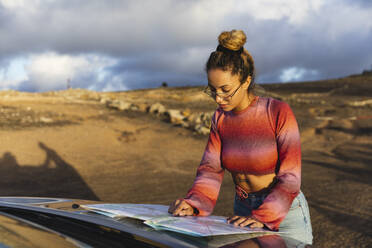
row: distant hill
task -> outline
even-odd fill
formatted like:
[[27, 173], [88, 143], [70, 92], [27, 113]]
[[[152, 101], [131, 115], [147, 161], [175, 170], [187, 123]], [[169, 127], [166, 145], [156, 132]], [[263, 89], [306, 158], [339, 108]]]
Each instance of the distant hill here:
[[303, 93], [312, 92], [323, 93], [332, 91], [333, 92], [341, 95], [372, 96], [372, 74], [367, 73], [363, 72], [363, 74], [353, 75], [346, 77], [342, 78], [325, 80], [304, 82], [285, 83], [263, 84], [260, 85], [267, 91], [273, 91], [277, 93]]

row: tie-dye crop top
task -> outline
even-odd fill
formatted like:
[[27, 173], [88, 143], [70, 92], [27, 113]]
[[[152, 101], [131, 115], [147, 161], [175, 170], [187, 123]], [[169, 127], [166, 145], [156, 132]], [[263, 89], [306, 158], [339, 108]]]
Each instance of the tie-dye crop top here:
[[252, 212], [251, 217], [263, 223], [272, 230], [278, 230], [280, 224], [288, 212], [293, 200], [300, 191], [301, 175], [301, 152], [300, 137], [297, 122], [291, 109], [287, 103], [275, 99], [256, 96], [247, 108], [239, 112], [225, 111], [218, 108], [212, 118], [209, 138], [192, 187], [185, 198], [186, 202], [198, 210], [200, 216], [210, 215], [216, 203], [225, 170], [247, 174], [262, 175], [274, 173], [276, 182], [260, 207]]

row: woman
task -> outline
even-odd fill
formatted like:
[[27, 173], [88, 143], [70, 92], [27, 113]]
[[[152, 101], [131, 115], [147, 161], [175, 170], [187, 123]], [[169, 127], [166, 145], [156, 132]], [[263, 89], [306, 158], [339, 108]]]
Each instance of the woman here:
[[184, 199], [179, 199], [170, 205], [169, 212], [176, 216], [182, 216], [191, 215], [204, 216], [211, 214], [216, 203], [225, 168], [231, 173], [236, 187], [234, 207], [234, 216], [228, 218], [228, 222], [238, 226], [264, 227], [274, 230], [287, 231], [289, 236], [308, 244], [312, 244], [312, 233], [308, 207], [306, 200], [300, 190], [301, 174], [301, 157], [300, 138], [296, 119], [288, 104], [274, 99], [255, 96], [253, 92], [255, 71], [253, 58], [243, 47], [246, 41], [246, 37], [243, 31], [233, 30], [229, 32], [222, 32], [219, 37], [219, 45], [215, 51], [211, 53], [206, 65], [206, 69], [208, 76], [208, 86], [205, 92], [212, 96], [219, 106], [212, 118], [209, 139], [193, 185]]

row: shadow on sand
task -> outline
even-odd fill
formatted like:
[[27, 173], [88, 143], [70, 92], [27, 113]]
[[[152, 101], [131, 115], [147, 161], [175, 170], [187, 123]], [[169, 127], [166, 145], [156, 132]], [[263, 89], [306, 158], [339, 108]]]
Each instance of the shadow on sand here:
[[56, 151], [48, 147], [43, 143], [39, 142], [39, 147], [45, 151], [46, 157], [45, 161], [40, 165], [20, 165], [13, 154], [9, 152], [5, 152], [1, 158], [0, 156], [0, 196], [29, 196], [52, 197], [56, 197], [93, 200], [99, 200], [98, 198], [75, 169], [60, 157]]

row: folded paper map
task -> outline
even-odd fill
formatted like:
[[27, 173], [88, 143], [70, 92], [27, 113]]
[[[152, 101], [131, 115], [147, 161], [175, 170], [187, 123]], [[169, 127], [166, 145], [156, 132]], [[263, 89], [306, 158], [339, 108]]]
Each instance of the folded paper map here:
[[196, 217], [197, 216], [175, 217], [168, 213], [168, 206], [152, 204], [92, 204], [80, 206], [91, 211], [108, 216], [112, 218], [127, 217], [143, 220], [145, 224], [150, 226], [158, 230], [166, 230], [194, 236], [210, 236], [236, 234], [257, 233], [264, 234], [279, 234], [276, 232], [259, 228], [237, 227], [226, 222], [226, 217], [220, 216]]

